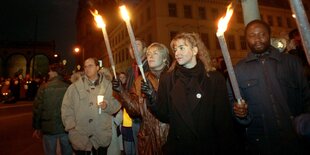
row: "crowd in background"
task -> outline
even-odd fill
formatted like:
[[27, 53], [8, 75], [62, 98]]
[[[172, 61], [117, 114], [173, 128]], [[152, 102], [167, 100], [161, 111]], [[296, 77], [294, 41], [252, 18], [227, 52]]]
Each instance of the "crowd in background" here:
[[30, 101], [34, 100], [36, 94], [38, 89], [41, 84], [46, 82], [46, 78], [45, 77], [39, 78], [40, 77], [32, 78], [27, 74], [24, 78], [21, 74], [14, 77], [8, 78], [0, 77], [0, 91], [1, 89], [0, 99], [1, 103], [14, 103], [21, 100], [25, 100]]

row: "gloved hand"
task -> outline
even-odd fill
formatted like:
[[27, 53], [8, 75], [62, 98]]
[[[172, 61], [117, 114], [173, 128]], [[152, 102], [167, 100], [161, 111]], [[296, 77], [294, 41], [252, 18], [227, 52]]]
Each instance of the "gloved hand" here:
[[153, 87], [149, 80], [147, 78], [145, 83], [143, 79], [141, 81], [141, 92], [145, 94], [147, 96], [151, 96], [154, 91]]
[[123, 92], [124, 89], [122, 85], [121, 86], [121, 81], [118, 79], [113, 78], [112, 83], [112, 89], [116, 92], [120, 93]]
[[156, 101], [156, 90], [155, 92], [154, 88], [148, 79], [147, 80], [146, 78], [147, 82], [144, 82], [143, 78], [141, 81], [141, 92], [145, 94], [146, 95], [148, 100], [150, 104], [154, 104]]

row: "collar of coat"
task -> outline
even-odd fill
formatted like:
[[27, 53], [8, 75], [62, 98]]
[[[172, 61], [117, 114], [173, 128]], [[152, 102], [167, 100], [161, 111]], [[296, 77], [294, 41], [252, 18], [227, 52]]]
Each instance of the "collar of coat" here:
[[[270, 52], [269, 56], [268, 54], [268, 58], [269, 58], [273, 59], [277, 61], [281, 61], [281, 54], [278, 50], [271, 46], [270, 47], [266, 52]], [[259, 59], [256, 54], [255, 54], [252, 52], [250, 52], [245, 60], [245, 62], [249, 62], [256, 61]]]
[[82, 76], [79, 80], [72, 84], [76, 85], [75, 86], [79, 94], [80, 99], [83, 98], [87, 97], [88, 93], [87, 90], [90, 89], [91, 86], [98, 87], [99, 87], [99, 92], [98, 94], [104, 95], [106, 90], [107, 85], [109, 84], [107, 79], [105, 77], [103, 73], [98, 73], [98, 78], [95, 82], [95, 85], [93, 85], [91, 81], [85, 76], [87, 75]]

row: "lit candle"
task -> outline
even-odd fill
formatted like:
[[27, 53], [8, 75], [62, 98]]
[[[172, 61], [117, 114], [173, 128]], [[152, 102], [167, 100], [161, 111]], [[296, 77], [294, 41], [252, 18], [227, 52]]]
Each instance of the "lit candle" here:
[[146, 83], [146, 81], [143, 68], [142, 62], [140, 57], [138, 53], [138, 49], [136, 44], [135, 42], [135, 38], [132, 27], [131, 26], [130, 22], [130, 18], [129, 16], [125, 5], [121, 5], [123, 6], [120, 6], [120, 9], [123, 20], [125, 21], [129, 36], [134, 52], [134, 55], [138, 66], [142, 76], [143, 79]]
[[104, 96], [102, 95], [98, 95], [97, 98], [97, 103], [99, 107], [98, 112], [100, 115], [102, 110], [101, 107], [101, 102], [103, 102]]
[[300, 33], [301, 39], [303, 44], [304, 50], [308, 63], [310, 64], [310, 28], [309, 21], [308, 19], [305, 11], [301, 0], [288, 0], [290, 1], [290, 5], [295, 16], [295, 17], [297, 24], [298, 29]]
[[218, 29], [216, 35], [219, 41], [219, 42], [223, 56], [225, 62], [227, 67], [227, 69], [232, 86], [235, 97], [237, 99], [238, 103], [241, 103], [241, 99], [242, 100], [238, 84], [236, 78], [232, 63], [231, 61], [230, 54], [229, 54], [226, 42], [224, 35], [225, 30], [226, 31], [228, 23], [233, 13], [233, 9], [231, 9], [232, 4], [230, 4], [227, 8], [226, 16], [221, 18], [218, 23]]
[[98, 27], [102, 29], [102, 31], [104, 39], [108, 54], [111, 65], [111, 66], [115, 79], [117, 78], [115, 68], [115, 64], [113, 59], [112, 52], [109, 40], [106, 29], [106, 25], [102, 18], [100, 14], [99, 15], [97, 10], [96, 9], [93, 13], [91, 10], [92, 15], [94, 16], [94, 20], [96, 21]]

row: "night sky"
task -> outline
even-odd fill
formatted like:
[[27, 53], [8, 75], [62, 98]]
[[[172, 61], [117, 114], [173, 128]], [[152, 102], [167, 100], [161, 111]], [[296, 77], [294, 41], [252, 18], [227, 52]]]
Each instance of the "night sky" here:
[[[51, 41], [55, 40], [56, 46], [56, 51], [59, 51], [64, 59], [71, 61], [70, 58], [73, 55], [72, 50], [73, 47], [76, 42], [76, 27], [75, 23], [76, 13], [78, 5], [78, 0], [9, 0], [5, 1], [1, 1], [0, 10], [0, 40], [17, 41]], [[36, 28], [36, 18], [37, 16], [37, 31]]]

